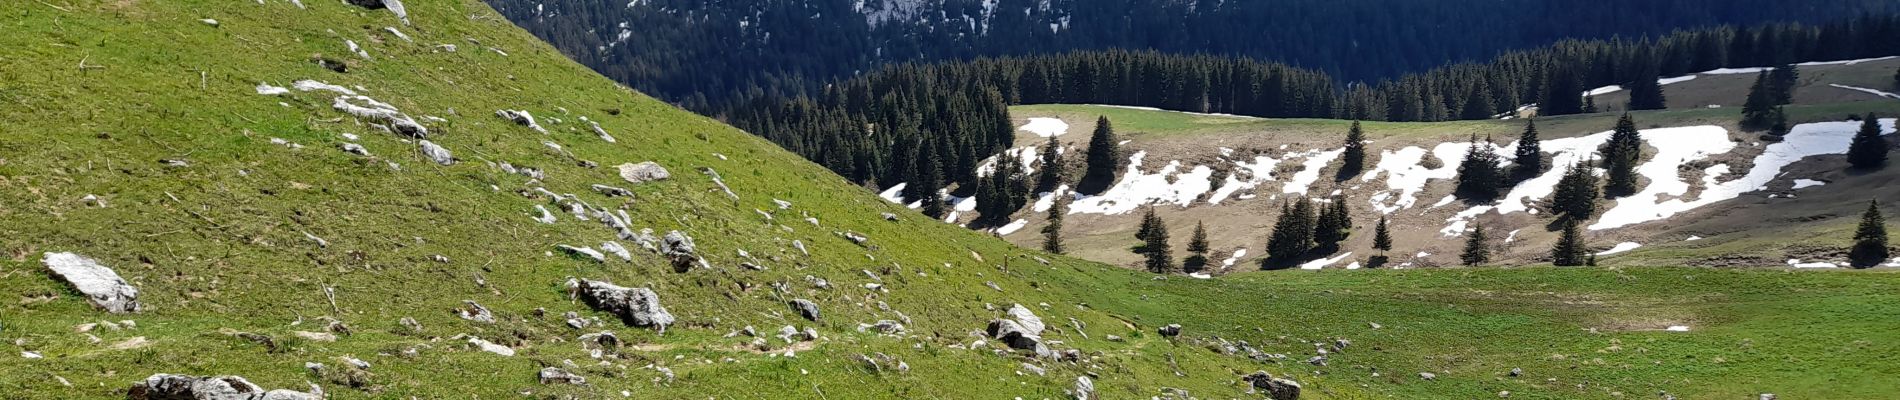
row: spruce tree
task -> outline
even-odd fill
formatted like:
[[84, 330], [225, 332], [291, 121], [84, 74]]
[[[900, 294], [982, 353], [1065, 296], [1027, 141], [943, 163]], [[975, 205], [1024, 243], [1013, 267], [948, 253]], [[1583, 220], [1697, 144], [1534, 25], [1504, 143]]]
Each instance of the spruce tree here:
[[943, 185], [943, 176], [937, 156], [927, 156], [918, 162], [919, 169], [918, 174], [919, 180], [916, 184], [920, 186], [918, 192], [921, 199], [922, 213], [934, 219], [942, 219], [945, 213], [945, 206], [941, 192]]
[[1855, 242], [1849, 252], [1850, 265], [1855, 268], [1869, 268], [1887, 261], [1890, 256], [1888, 245], [1888, 236], [1883, 217], [1879, 209], [1877, 200], [1871, 201], [1865, 212], [1854, 237]]
[[1521, 135], [1513, 158], [1514, 166], [1511, 174], [1512, 180], [1520, 180], [1529, 179], [1542, 173], [1544, 169], [1544, 162], [1541, 150], [1541, 143], [1534, 119], [1527, 120], [1525, 129]]
[[1486, 234], [1482, 225], [1473, 221], [1472, 227], [1468, 234], [1462, 251], [1460, 257], [1461, 262], [1466, 266], [1474, 266], [1483, 264], [1490, 261], [1490, 251], [1488, 247]]
[[1344, 152], [1341, 157], [1342, 163], [1336, 175], [1336, 181], [1344, 181], [1360, 174], [1364, 169], [1367, 157], [1364, 142], [1364, 135], [1359, 121], [1354, 120], [1345, 139]]
[[1782, 106], [1776, 106], [1770, 114], [1768, 119], [1769, 123], [1765, 139], [1773, 141], [1780, 141], [1790, 132], [1790, 128], [1785, 111]]
[[1887, 161], [1888, 144], [1881, 134], [1881, 128], [1876, 115], [1869, 113], [1863, 120], [1860, 128], [1852, 139], [1848, 151], [1848, 159], [1851, 166], [1858, 169], [1874, 169], [1882, 167]]
[[1562, 218], [1574, 220], [1589, 220], [1594, 214], [1596, 202], [1600, 196], [1598, 180], [1593, 173], [1594, 168], [1589, 162], [1579, 165], [1570, 165], [1554, 188], [1551, 205], [1551, 213]]
[[1470, 94], [1466, 96], [1464, 106], [1461, 111], [1461, 119], [1470, 120], [1484, 120], [1489, 119], [1495, 114], [1494, 101], [1488, 86], [1481, 80], [1471, 88]]
[[1189, 273], [1194, 273], [1202, 271], [1207, 265], [1207, 254], [1210, 249], [1204, 224], [1197, 222], [1197, 224], [1186, 249], [1191, 254], [1183, 262], [1183, 271]]
[[1075, 188], [1078, 193], [1090, 195], [1100, 194], [1112, 186], [1117, 176], [1121, 155], [1117, 138], [1108, 119], [1104, 115], [1098, 119], [1097, 126], [1091, 137], [1086, 156], [1086, 171]]
[[1560, 237], [1553, 247], [1551, 257], [1554, 266], [1578, 266], [1587, 264], [1586, 257], [1594, 257], [1585, 253], [1587, 253], [1579, 226], [1579, 219], [1567, 218], [1562, 221]]
[[1605, 166], [1608, 172], [1604, 190], [1606, 197], [1618, 197], [1636, 193], [1637, 177], [1635, 170], [1641, 158], [1641, 136], [1629, 114], [1625, 113], [1618, 121], [1614, 131], [1603, 152], [1605, 157]]
[[1743, 129], [1754, 130], [1767, 128], [1771, 123], [1770, 119], [1772, 111], [1777, 105], [1774, 96], [1770, 90], [1769, 75], [1766, 70], [1758, 73], [1754, 82], [1751, 86], [1743, 106], [1743, 118], [1741, 122]]
[[1313, 230], [1315, 223], [1311, 203], [1301, 198], [1292, 205], [1283, 203], [1281, 216], [1274, 227], [1267, 244], [1268, 257], [1261, 260], [1263, 269], [1281, 269], [1290, 267], [1304, 260], [1307, 254], [1313, 247]]
[[1893, 90], [1900, 91], [1900, 68], [1896, 68], [1893, 78]]
[[1666, 108], [1666, 103], [1662, 87], [1653, 73], [1654, 67], [1649, 69], [1653, 74], [1645, 74], [1629, 84], [1627, 88], [1630, 92], [1627, 106], [1627, 110], [1660, 110]]
[[1390, 251], [1393, 245], [1391, 236], [1387, 226], [1387, 217], [1381, 216], [1378, 223], [1375, 228], [1373, 243], [1373, 247], [1379, 253], [1369, 258], [1367, 264], [1367, 268], [1377, 268], [1385, 264], [1389, 259], [1386, 253]]
[[[1144, 208], [1144, 212], [1136, 233], [1135, 234], [1136, 239], [1145, 243], [1148, 239], [1158, 227], [1161, 222], [1153, 207], [1149, 206]], [[1146, 247], [1138, 247], [1135, 253], [1142, 253]]]
[[1063, 159], [1060, 153], [1060, 145], [1055, 136], [1051, 136], [1046, 144], [1041, 150], [1039, 157], [1041, 168], [1038, 172], [1033, 193], [1047, 193], [1055, 191], [1062, 184], [1063, 164]]
[[1546, 115], [1551, 116], [1576, 114], [1583, 111], [1581, 103], [1583, 90], [1575, 72], [1564, 68], [1552, 68], [1548, 72], [1545, 82], [1545, 88], [1540, 92], [1545, 96], [1539, 103], [1539, 115]]
[[1145, 255], [1145, 266], [1152, 273], [1165, 274], [1177, 272], [1168, 240], [1169, 236], [1164, 222], [1156, 218], [1153, 227], [1145, 234], [1143, 249], [1141, 253]]
[[1769, 72], [1767, 88], [1774, 105], [1786, 105], [1792, 103], [1792, 98], [1795, 87], [1798, 83], [1799, 72], [1794, 65], [1784, 64], [1776, 67]]
[[1594, 95], [1585, 96], [1584, 103], [1581, 110], [1582, 113], [1592, 114], [1600, 112], [1600, 109], [1596, 103]]
[[1063, 254], [1065, 250], [1062, 241], [1063, 220], [1067, 210], [1068, 200], [1059, 195], [1053, 203], [1047, 214], [1047, 224], [1041, 229], [1044, 236], [1042, 249], [1050, 253]]
[[1470, 147], [1458, 167], [1455, 194], [1460, 198], [1472, 201], [1487, 202], [1497, 198], [1504, 182], [1501, 161], [1489, 140], [1480, 143], [1473, 137]]
[[1349, 237], [1351, 226], [1349, 211], [1344, 198], [1340, 196], [1334, 196], [1321, 210], [1315, 224], [1313, 236], [1316, 249], [1323, 254], [1328, 254], [1338, 251], [1339, 243]]

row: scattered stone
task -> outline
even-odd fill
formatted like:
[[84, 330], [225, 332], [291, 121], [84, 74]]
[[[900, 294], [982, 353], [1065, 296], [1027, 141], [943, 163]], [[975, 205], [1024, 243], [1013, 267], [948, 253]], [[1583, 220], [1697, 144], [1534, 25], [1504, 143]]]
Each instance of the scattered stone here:
[[795, 299], [790, 302], [791, 307], [803, 317], [812, 321], [818, 321], [820, 318], [820, 311], [818, 306], [814, 303], [805, 299]]
[[610, 197], [632, 197], [633, 193], [628, 189], [604, 185], [599, 184], [595, 184], [590, 187], [600, 194]]
[[1250, 383], [1256, 389], [1262, 392], [1271, 400], [1297, 400], [1300, 396], [1301, 388], [1300, 384], [1293, 380], [1282, 378], [1275, 378], [1263, 371], [1258, 371], [1242, 378], [1242, 380]]
[[663, 238], [660, 252], [672, 262], [677, 270], [683, 271], [695, 263], [705, 263], [696, 253], [696, 248], [691, 237], [679, 231], [669, 231]]
[[272, 390], [267, 391], [242, 377], [230, 376], [201, 377], [160, 373], [152, 375], [142, 381], [134, 383], [127, 393], [129, 400], [164, 400], [187, 399], [216, 400], [318, 400], [324, 398], [321, 388], [311, 384], [311, 392], [301, 392], [284, 389]]
[[414, 41], [411, 37], [394, 27], [385, 27], [384, 30], [389, 33], [393, 35], [406, 42], [413, 43]]
[[45, 358], [41, 354], [36, 352], [30, 351], [21, 351], [21, 357], [27, 359], [40, 359]]
[[552, 224], [558, 221], [554, 215], [542, 205], [536, 205], [535, 207], [540, 215], [534, 218], [536, 221], [545, 224]]
[[998, 292], [1003, 292], [1003, 289], [998, 285], [992, 281], [986, 281], [985, 284], [988, 287]]
[[1021, 363], [1021, 369], [1029, 373], [1034, 374], [1038, 376], [1046, 376], [1046, 369], [1026, 362]]
[[619, 171], [620, 176], [629, 183], [638, 184], [654, 181], [665, 180], [670, 178], [670, 172], [655, 162], [648, 161], [636, 164], [630, 163], [622, 164], [616, 167]]
[[138, 290], [120, 277], [111, 269], [102, 265], [96, 260], [70, 252], [54, 253], [49, 252], [44, 254], [43, 263], [51, 270], [53, 277], [67, 282], [80, 292], [88, 297], [92, 304], [111, 313], [131, 313], [139, 311]]
[[353, 143], [343, 143], [339, 145], [340, 149], [348, 153], [367, 157], [371, 155], [367, 149], [359, 144]]
[[454, 310], [458, 316], [466, 320], [487, 323], [494, 323], [495, 319], [491, 311], [485, 307], [471, 300], [464, 301], [466, 307]]
[[792, 207], [792, 203], [788, 201], [777, 199], [776, 198], [772, 200], [775, 205], [781, 210], [788, 210]]
[[864, 247], [868, 241], [868, 238], [855, 232], [845, 231], [847, 232], [839, 232], [840, 235], [853, 243]]
[[1759, 400], [1776, 400], [1777, 396], [1772, 393], [1763, 393], [1759, 395]]
[[1309, 358], [1306, 362], [1311, 365], [1318, 366], [1326, 366], [1327, 357], [1323, 356], [1316, 356]]
[[887, 212], [882, 214], [882, 218], [888, 221], [897, 221], [898, 217], [896, 214]]
[[425, 156], [435, 163], [446, 166], [454, 164], [455, 159], [450, 151], [428, 140], [420, 140], [419, 143], [421, 150]]
[[547, 367], [540, 370], [538, 375], [539, 379], [542, 384], [562, 384], [585, 385], [585, 378], [579, 375], [554, 367]]
[[1158, 333], [1165, 337], [1175, 337], [1179, 335], [1182, 328], [1179, 324], [1171, 324], [1158, 328]]
[[1517, 377], [1522, 376], [1523, 372], [1521, 368], [1512, 368], [1509, 372], [1509, 376], [1513, 377]]
[[874, 330], [882, 334], [903, 334], [906, 330], [904, 325], [896, 321], [890, 320], [880, 320], [870, 324], [859, 324], [858, 331], [863, 332]]
[[477, 347], [478, 349], [503, 356], [515, 356], [515, 350], [509, 347], [501, 345], [476, 337], [467, 337], [468, 343]]
[[335, 342], [337, 339], [336, 334], [324, 332], [294, 331], [293, 335], [303, 339], [315, 342]]
[[1338, 352], [1342, 352], [1351, 345], [1351, 341], [1347, 339], [1336, 339], [1332, 346], [1333, 351]]
[[734, 193], [715, 170], [709, 167], [704, 167], [700, 169], [704, 174], [708, 175], [718, 188], [721, 189], [726, 196], [733, 200], [739, 200], [739, 196]]
[[346, 3], [373, 10], [378, 9], [388, 9], [406, 25], [409, 24], [406, 11], [400, 0], [345, 0]]
[[107, 208], [107, 202], [102, 198], [92, 194], [88, 194], [80, 200], [86, 205], [99, 208]]
[[1046, 326], [1031, 310], [1019, 304], [1013, 304], [1005, 313], [1012, 318], [1032, 335], [1039, 335], [1045, 330]]
[[588, 121], [593, 132], [602, 140], [609, 143], [616, 143], [616, 139], [607, 132], [595, 121]]
[[185, 167], [189, 167], [189, 162], [184, 160], [174, 159], [160, 159], [159, 163], [168, 167], [181, 168]]
[[799, 240], [794, 240], [793, 243], [794, 248], [798, 250], [804, 255], [809, 256], [810, 254], [808, 250], [804, 244]]
[[827, 280], [810, 275], [806, 275], [804, 279], [814, 287], [820, 289], [827, 290], [831, 289], [831, 285]]
[[407, 329], [412, 333], [419, 333], [423, 331], [423, 326], [416, 320], [410, 317], [405, 317], [399, 320], [399, 324]]
[[605, 255], [598, 251], [585, 247], [578, 247], [566, 245], [558, 245], [557, 248], [572, 256], [586, 258], [598, 263], [604, 263], [606, 260]]
[[1429, 372], [1420, 372], [1418, 375], [1420, 379], [1427, 380], [1436, 380], [1436, 374]]
[[1118, 335], [1108, 334], [1110, 335], [1105, 335], [1105, 340], [1113, 342], [1123, 342], [1124, 338]]
[[619, 316], [623, 322], [631, 326], [654, 327], [664, 334], [666, 327], [675, 322], [675, 318], [661, 305], [656, 292], [648, 288], [630, 288], [617, 286], [607, 282], [588, 280], [570, 280], [568, 286], [571, 294], [578, 296], [587, 304], [593, 308]]
[[614, 255], [626, 261], [631, 261], [632, 255], [628, 249], [617, 242], [613, 241], [606, 241], [601, 244], [601, 249], [607, 253]]

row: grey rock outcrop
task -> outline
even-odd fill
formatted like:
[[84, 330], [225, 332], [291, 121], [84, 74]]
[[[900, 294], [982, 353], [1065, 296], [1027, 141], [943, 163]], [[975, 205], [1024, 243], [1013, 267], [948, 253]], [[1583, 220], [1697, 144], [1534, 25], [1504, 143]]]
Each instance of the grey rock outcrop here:
[[656, 292], [648, 288], [627, 288], [600, 281], [588, 280], [570, 280], [568, 289], [587, 304], [595, 309], [608, 312], [620, 317], [627, 325], [643, 327], [655, 327], [663, 333], [667, 327], [675, 322], [675, 317], [662, 306]]
[[616, 167], [621, 177], [629, 183], [638, 184], [654, 181], [665, 180], [670, 178], [670, 172], [655, 162], [648, 161], [636, 164], [632, 163], [622, 164]]
[[1171, 324], [1158, 328], [1158, 333], [1165, 337], [1174, 337], [1179, 336], [1182, 328], [1179, 324]]
[[584, 385], [586, 381], [585, 377], [554, 367], [545, 367], [538, 374], [538, 378], [542, 384], [565, 384]]
[[131, 313], [139, 311], [138, 290], [120, 277], [111, 269], [102, 265], [96, 260], [70, 252], [54, 253], [44, 253], [43, 263], [50, 269], [54, 277], [67, 282], [89, 298], [91, 303], [111, 313]]
[[316, 400], [324, 398], [320, 388], [313, 385], [311, 393], [280, 389], [267, 391], [261, 387], [239, 376], [225, 376], [203, 377], [160, 373], [152, 375], [141, 381], [134, 384], [127, 392], [128, 399], [137, 400]]
[[1013, 304], [1011, 308], [1006, 311], [1007, 314], [1024, 328], [1034, 335], [1039, 335], [1045, 330], [1046, 326], [1031, 310], [1019, 304]]
[[1268, 399], [1279, 400], [1297, 400], [1300, 396], [1301, 388], [1300, 384], [1293, 380], [1282, 378], [1276, 378], [1263, 371], [1259, 371], [1243, 377], [1243, 381], [1250, 382], [1253, 387], [1266, 395]]
[[821, 316], [819, 307], [812, 301], [804, 299], [795, 299], [790, 302], [790, 306], [803, 317], [812, 321], [818, 321]]
[[419, 144], [421, 152], [432, 161], [440, 165], [453, 165], [455, 161], [453, 154], [447, 149], [428, 140], [420, 140]]

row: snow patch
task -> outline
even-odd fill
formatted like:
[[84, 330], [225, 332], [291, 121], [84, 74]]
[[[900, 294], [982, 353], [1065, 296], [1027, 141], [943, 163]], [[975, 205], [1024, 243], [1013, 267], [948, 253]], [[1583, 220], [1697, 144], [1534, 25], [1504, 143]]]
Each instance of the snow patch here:
[[1040, 137], [1049, 137], [1060, 136], [1066, 133], [1069, 128], [1068, 123], [1056, 118], [1049, 118], [1038, 117], [1034, 118], [1029, 118], [1027, 123], [1018, 128], [1020, 130], [1031, 132]]
[[1821, 186], [1825, 184], [1826, 182], [1808, 179], [1797, 179], [1793, 181], [1793, 189], [1800, 189], [1808, 187]]
[[1353, 253], [1348, 252], [1347, 253], [1343, 253], [1331, 258], [1325, 258], [1311, 261], [1301, 265], [1299, 269], [1306, 270], [1318, 270], [1342, 260], [1348, 257]]
[[1622, 242], [1605, 251], [1596, 253], [1596, 255], [1602, 256], [1603, 255], [1610, 255], [1630, 251], [1638, 248], [1642, 246], [1641, 244], [1633, 242]]
[[1344, 148], [1330, 150], [1313, 150], [1302, 155], [1305, 159], [1302, 170], [1295, 174], [1283, 188], [1282, 193], [1304, 195], [1308, 193], [1310, 185], [1318, 180], [1320, 171], [1343, 153]]
[[1085, 213], [1112, 215], [1127, 213], [1147, 204], [1172, 204], [1183, 207], [1211, 189], [1210, 178], [1214, 170], [1205, 166], [1196, 166], [1185, 173], [1181, 173], [1182, 166], [1179, 161], [1171, 161], [1156, 174], [1145, 174], [1139, 169], [1147, 153], [1141, 150], [1130, 157], [1130, 162], [1120, 181], [1100, 195], [1078, 198], [1071, 207], [1070, 214]]
[[1830, 84], [1832, 87], [1862, 92], [1885, 98], [1900, 99], [1900, 94], [1867, 88], [1836, 84]]
[[995, 233], [998, 235], [1009, 235], [1023, 228], [1029, 222], [1025, 219], [1017, 219], [1009, 224], [995, 229]]

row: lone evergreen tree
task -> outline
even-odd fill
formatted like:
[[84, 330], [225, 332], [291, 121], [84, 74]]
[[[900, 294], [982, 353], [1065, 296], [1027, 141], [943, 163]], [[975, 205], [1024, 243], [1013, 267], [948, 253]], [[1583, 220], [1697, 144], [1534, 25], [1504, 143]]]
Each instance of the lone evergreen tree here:
[[1581, 266], [1589, 262], [1585, 257], [1594, 258], [1586, 254], [1587, 250], [1584, 245], [1579, 226], [1579, 220], [1574, 218], [1567, 218], [1562, 221], [1560, 237], [1552, 249], [1552, 261], [1555, 266]]
[[1544, 162], [1541, 150], [1541, 145], [1534, 119], [1527, 120], [1525, 129], [1520, 137], [1513, 161], [1515, 165], [1511, 174], [1512, 180], [1520, 180], [1532, 178], [1542, 173], [1544, 169]]
[[1065, 253], [1062, 237], [1063, 220], [1066, 213], [1068, 200], [1058, 196], [1048, 211], [1047, 218], [1047, 225], [1042, 228], [1044, 239], [1042, 247], [1044, 251], [1059, 254]]
[[1041, 166], [1037, 173], [1037, 178], [1033, 192], [1038, 193], [1046, 193], [1053, 192], [1061, 185], [1063, 178], [1063, 159], [1060, 153], [1060, 146], [1055, 136], [1051, 136], [1039, 155]]
[[1851, 248], [1849, 252], [1850, 265], [1855, 268], [1870, 268], [1886, 261], [1890, 255], [1888, 247], [1888, 236], [1883, 217], [1878, 208], [1877, 200], [1871, 201], [1855, 234], [1855, 243]]
[[1483, 142], [1478, 142], [1474, 136], [1469, 148], [1458, 168], [1455, 193], [1459, 198], [1486, 203], [1496, 198], [1503, 183], [1503, 174], [1500, 160], [1488, 138]]
[[[1144, 242], [1148, 241], [1149, 236], [1153, 234], [1161, 223], [1160, 219], [1156, 214], [1154, 208], [1152, 206], [1144, 208], [1144, 213], [1135, 236], [1136, 239]], [[1136, 252], [1141, 253], [1145, 247], [1138, 247]]]
[[1197, 224], [1186, 249], [1191, 254], [1183, 262], [1183, 270], [1187, 273], [1196, 273], [1202, 271], [1208, 263], [1207, 254], [1210, 249], [1204, 224], [1197, 222]]
[[1145, 235], [1141, 253], [1145, 256], [1145, 266], [1150, 272], [1164, 274], [1176, 272], [1169, 241], [1169, 236], [1165, 223], [1156, 217], [1152, 226]]
[[1851, 166], [1858, 169], [1875, 169], [1884, 165], [1887, 160], [1888, 144], [1881, 134], [1881, 128], [1876, 115], [1869, 113], [1863, 120], [1860, 128], [1852, 139], [1848, 151], [1848, 159]]
[[1483, 264], [1490, 261], [1490, 252], [1487, 242], [1486, 234], [1482, 225], [1478, 223], [1474, 222], [1467, 236], [1460, 258], [1464, 266], [1474, 266]]
[[1758, 73], [1754, 82], [1751, 86], [1743, 106], [1743, 117], [1741, 124], [1744, 129], [1754, 130], [1767, 128], [1771, 123], [1771, 113], [1776, 106], [1775, 99], [1770, 89], [1769, 76], [1767, 70]]
[[1654, 67], [1649, 69], [1652, 73], [1644, 75], [1628, 85], [1630, 91], [1627, 110], [1660, 110], [1666, 108], [1666, 103], [1662, 87], [1653, 73]]
[[1341, 157], [1342, 163], [1336, 175], [1336, 181], [1344, 181], [1360, 174], [1364, 170], [1366, 159], [1366, 151], [1364, 143], [1364, 135], [1359, 121], [1354, 120], [1345, 139], [1344, 152]]
[[1581, 110], [1582, 113], [1595, 113], [1600, 112], [1600, 108], [1597, 106], [1594, 95], [1589, 95], [1584, 97], [1584, 104]]
[[1378, 250], [1378, 254], [1373, 256], [1368, 259], [1368, 268], [1376, 268], [1385, 264], [1389, 259], [1386, 253], [1390, 251], [1393, 245], [1387, 225], [1387, 217], [1381, 216], [1378, 223], [1375, 228], [1373, 243], [1373, 249]]
[[1587, 160], [1583, 165], [1570, 165], [1554, 189], [1551, 205], [1552, 213], [1568, 220], [1589, 220], [1594, 214], [1596, 202], [1600, 196], [1598, 181], [1593, 172], [1594, 168]]
[[1614, 131], [1603, 152], [1605, 157], [1605, 165], [1608, 172], [1604, 192], [1607, 197], [1619, 197], [1636, 193], [1637, 176], [1635, 170], [1641, 156], [1641, 136], [1632, 119], [1626, 112], [1618, 121]]
[[1079, 193], [1092, 195], [1099, 194], [1111, 187], [1117, 176], [1121, 154], [1118, 141], [1110, 122], [1105, 115], [1098, 119], [1097, 126], [1091, 137], [1086, 156], [1086, 169], [1076, 188]]
[[1297, 263], [1301, 262], [1314, 245], [1312, 238], [1315, 223], [1311, 204], [1306, 199], [1296, 200], [1294, 206], [1283, 203], [1281, 216], [1274, 227], [1267, 244], [1268, 256], [1261, 261], [1263, 269], [1281, 269], [1290, 267]]

